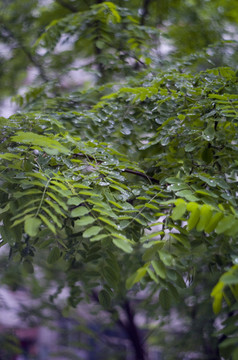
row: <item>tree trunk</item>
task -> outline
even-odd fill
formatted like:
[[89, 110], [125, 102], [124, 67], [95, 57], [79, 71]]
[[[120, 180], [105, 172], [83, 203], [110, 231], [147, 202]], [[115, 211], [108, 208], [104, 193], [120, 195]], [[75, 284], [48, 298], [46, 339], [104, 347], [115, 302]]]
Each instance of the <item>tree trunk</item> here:
[[144, 343], [141, 337], [139, 330], [134, 321], [134, 314], [132, 309], [131, 308], [129, 301], [128, 300], [125, 302], [123, 307], [127, 317], [127, 321], [124, 325], [124, 329], [127, 333], [129, 339], [130, 339], [135, 355], [135, 360], [146, 360], [147, 358]]

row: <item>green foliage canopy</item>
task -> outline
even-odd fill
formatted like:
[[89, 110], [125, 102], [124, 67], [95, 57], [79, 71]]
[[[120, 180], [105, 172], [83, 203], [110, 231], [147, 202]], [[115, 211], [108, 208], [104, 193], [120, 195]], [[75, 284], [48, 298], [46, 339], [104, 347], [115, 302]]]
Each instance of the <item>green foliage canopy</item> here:
[[[149, 299], [157, 295], [161, 307], [166, 311], [184, 297], [185, 288], [197, 284], [202, 272], [212, 274], [214, 278], [210, 291], [215, 315], [222, 310], [230, 315], [228, 324], [220, 333], [227, 335], [221, 346], [223, 357], [236, 356], [238, 336], [235, 330], [238, 292], [237, 265], [237, 244], [238, 224], [237, 201], [237, 157], [238, 83], [236, 70], [227, 65], [228, 59], [224, 56], [223, 66], [205, 65], [214, 58], [205, 51], [161, 66], [161, 59], [156, 60], [150, 47], [159, 45], [158, 25], [162, 26], [167, 19], [174, 19], [178, 8], [181, 24], [168, 26], [168, 33], [173, 38], [176, 56], [184, 52], [187, 56], [195, 50], [191, 43], [179, 43], [185, 26], [182, 14], [189, 14], [185, 21], [195, 21], [193, 26], [199, 26], [202, 18], [204, 34], [200, 34], [201, 46], [212, 45], [210, 36], [220, 40], [223, 34], [214, 27], [212, 34], [210, 27], [217, 23], [221, 12], [222, 19], [236, 25], [237, 19], [229, 9], [231, 2], [215, 1], [210, 4], [204, 1], [185, 1], [182, 7], [180, 1], [160, 2], [151, 1], [150, 8], [141, 8], [142, 16], [135, 15], [138, 5], [136, 1], [126, 8], [126, 2], [79, 3], [58, 1], [52, 3], [50, 10], [40, 8], [37, 19], [24, 18], [25, 24], [35, 23], [38, 38], [31, 53], [39, 70], [43, 82], [18, 100], [24, 106], [23, 110], [6, 119], [0, 118], [2, 138], [0, 146], [1, 245], [9, 244], [12, 261], [22, 263], [25, 270], [33, 274], [35, 255], [44, 253], [48, 264], [62, 263], [64, 271], [63, 284], [72, 290], [68, 300], [69, 306], [75, 306], [84, 298], [90, 298], [95, 289], [99, 289], [98, 300], [106, 310], [120, 303], [132, 292], [147, 288]], [[90, 66], [98, 75], [98, 82], [90, 89], [75, 89], [68, 94], [63, 93], [61, 86], [50, 79], [64, 64], [69, 71], [75, 53], [79, 56], [94, 57]], [[72, 47], [66, 54], [53, 51], [63, 35]], [[211, 23], [206, 16], [214, 11], [215, 2], [223, 10], [214, 14]], [[157, 24], [154, 14], [159, 6], [165, 6]], [[15, 4], [10, 2], [9, 23], [13, 22]], [[44, 32], [39, 33], [45, 14], [48, 23]], [[39, 51], [43, 46], [48, 51], [40, 58]], [[151, 26], [145, 25], [151, 11]], [[27, 53], [22, 45], [15, 50]], [[37, 6], [36, 2], [25, 2], [30, 6]], [[220, 43], [223, 49], [231, 43]], [[50, 58], [50, 65], [43, 65], [46, 60]], [[195, 12], [198, 3], [204, 4]], [[14, 21], [15, 33], [19, 24]], [[202, 66], [202, 71], [193, 71]]]

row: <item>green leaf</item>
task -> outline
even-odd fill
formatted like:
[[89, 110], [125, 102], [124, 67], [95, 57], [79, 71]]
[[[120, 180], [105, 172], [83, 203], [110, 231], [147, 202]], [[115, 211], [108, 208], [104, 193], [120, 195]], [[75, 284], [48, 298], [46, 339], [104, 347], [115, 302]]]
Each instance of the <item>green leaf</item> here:
[[65, 215], [57, 204], [52, 202], [51, 200], [47, 199], [45, 199], [45, 202], [53, 208], [56, 213], [64, 217], [66, 217], [66, 215]]
[[0, 158], [2, 159], [9, 160], [9, 161], [19, 159], [21, 158], [20, 155], [11, 153], [7, 153], [3, 154], [0, 154]]
[[191, 245], [190, 247], [190, 244], [188, 236], [183, 235], [174, 233], [171, 232], [170, 235], [172, 237], [179, 241], [185, 248], [190, 249]]
[[117, 287], [119, 277], [117, 271], [116, 273], [115, 269], [110, 266], [107, 266], [103, 268], [103, 275], [106, 280], [111, 287], [115, 288]]
[[56, 230], [55, 227], [44, 215], [40, 214], [39, 215], [39, 216], [49, 229], [55, 234], [56, 234]]
[[18, 134], [11, 137], [11, 141], [27, 144], [37, 145], [41, 147], [54, 149], [55, 150], [60, 153], [67, 154], [71, 153], [70, 152], [66, 147], [62, 145], [56, 140], [50, 138], [50, 136], [46, 136], [29, 132], [24, 132], [20, 131], [16, 133]]
[[182, 199], [177, 199], [175, 202], [176, 207], [173, 210], [171, 217], [173, 220], [177, 220], [181, 219], [184, 214], [186, 211], [186, 206], [187, 206], [186, 202]]
[[166, 311], [170, 309], [171, 304], [171, 300], [170, 295], [168, 291], [169, 290], [163, 289], [160, 291], [159, 298], [159, 303], [162, 307]]
[[84, 203], [84, 199], [83, 199], [79, 197], [72, 197], [68, 199], [67, 204], [69, 205], [73, 205], [77, 206], [81, 204], [83, 201]]
[[57, 196], [51, 192], [46, 191], [48, 192], [45, 193], [58, 203], [61, 207], [63, 209], [66, 211], [68, 210], [68, 208], [64, 201], [62, 200]]
[[118, 230], [118, 228], [117, 224], [114, 223], [110, 220], [106, 218], [100, 216], [99, 218], [98, 216], [98, 219], [109, 225]]
[[[202, 159], [206, 164], [210, 164], [212, 162], [213, 158], [213, 150], [211, 148], [207, 147], [205, 147], [201, 155]], [[207, 139], [209, 138], [207, 135]]]
[[203, 138], [208, 141], [209, 141], [209, 142], [213, 140], [215, 136], [215, 131], [214, 126], [209, 126], [204, 130], [203, 134]]
[[[124, 190], [129, 190], [129, 187], [122, 183], [120, 183], [117, 181], [116, 181], [109, 177], [107, 177], [107, 181], [108, 180], [117, 185], [121, 188], [126, 189]], [[117, 206], [116, 204], [115, 206]]]
[[222, 307], [223, 294], [221, 293], [215, 297], [213, 303], [213, 309], [215, 315], [216, 313], [216, 315], [221, 311]]
[[140, 241], [143, 242], [144, 242], [150, 239], [155, 238], [158, 236], [163, 235], [164, 233], [164, 231], [160, 231], [158, 232], [152, 232], [148, 234], [143, 236], [144, 237], [141, 237]]
[[53, 244], [51, 243], [54, 242], [54, 239], [48, 239], [50, 240], [46, 240], [37, 245], [38, 248], [41, 249], [49, 248], [49, 245]]
[[84, 238], [88, 238], [96, 235], [102, 230], [102, 227], [98, 226], [93, 226], [84, 231], [83, 236]]
[[188, 224], [187, 227], [188, 231], [192, 230], [197, 224], [199, 220], [200, 214], [200, 208], [198, 204], [193, 202], [191, 202], [187, 204], [187, 210], [191, 212], [190, 216], [188, 220]]
[[122, 210], [123, 210], [123, 206], [120, 204], [114, 201], [110, 200], [108, 201], [116, 207]]
[[150, 209], [154, 209], [158, 211], [160, 209], [158, 207], [150, 203], [145, 203], [147, 204], [142, 205]]
[[184, 190], [188, 188], [188, 185], [185, 183], [179, 182], [181, 183], [174, 183], [168, 187], [168, 190], [176, 191], [180, 190]]
[[27, 172], [26, 175], [30, 177], [35, 177], [44, 181], [45, 182], [49, 181], [48, 180], [48, 177], [41, 173], [35, 172]]
[[20, 220], [16, 220], [11, 224], [10, 228], [12, 228], [18, 225], [26, 220], [26, 219], [34, 217], [34, 215], [32, 214], [28, 215], [27, 215], [22, 218], [18, 219]]
[[3, 213], [8, 211], [10, 208], [10, 203], [6, 204], [7, 205], [3, 208], [0, 208], [0, 214], [4, 214]]
[[201, 206], [200, 211], [200, 217], [196, 227], [197, 232], [198, 231], [203, 231], [209, 222], [212, 216], [212, 211], [211, 206], [205, 204]]
[[146, 265], [141, 268], [137, 269], [137, 271], [130, 276], [126, 281], [126, 288], [128, 289], [132, 288], [132, 286], [141, 280], [145, 275], [146, 274], [148, 265]]
[[99, 241], [110, 236], [109, 234], [101, 234], [90, 238], [91, 243], [92, 242], [97, 241]]
[[174, 286], [170, 283], [167, 284], [169, 293], [171, 300], [174, 300], [175, 302], [179, 302], [180, 298], [180, 296], [175, 286]]
[[98, 295], [99, 302], [105, 309], [106, 307], [106, 309], [110, 307], [111, 303], [111, 298], [108, 292], [104, 290], [101, 290]]
[[[31, 217], [33, 217], [35, 215], [36, 211], [38, 208], [37, 206], [32, 206], [34, 207], [29, 207], [25, 210], [13, 217], [12, 218], [11, 220], [14, 220], [20, 218], [18, 217], [22, 218], [24, 215], [28, 214], [29, 214], [30, 218]], [[28, 213], [33, 213], [35, 214], [30, 214]]]
[[115, 232], [112, 232], [111, 235], [112, 236], [125, 241], [130, 242], [132, 241], [128, 239], [123, 235], [123, 234]]
[[[231, 347], [229, 346], [234, 345], [237, 349], [238, 340], [238, 336], [235, 336], [231, 338], [228, 338], [222, 341], [222, 342], [219, 346], [220, 350], [221, 349], [228, 347]], [[237, 360], [236, 358], [232, 358], [232, 360], [235, 359], [233, 360]]]
[[65, 191], [66, 190], [67, 192], [68, 189], [65, 185], [58, 181], [51, 180], [51, 182], [50, 183], [55, 185], [59, 187], [61, 190]]
[[49, 254], [47, 258], [47, 262], [50, 264], [53, 264], [58, 261], [61, 256], [61, 253], [59, 248], [57, 247], [53, 247]]
[[225, 235], [234, 237], [235, 236], [237, 235], [238, 231], [238, 219], [235, 219], [235, 221], [232, 221], [232, 224], [230, 224], [228, 229], [224, 232]]
[[85, 226], [91, 224], [97, 220], [91, 216], [85, 216], [83, 217], [82, 217], [78, 220], [75, 221], [75, 225], [78, 226]]
[[78, 183], [76, 183], [72, 186], [74, 186], [74, 188], [86, 189], [90, 189], [90, 186], [88, 186], [84, 184]]
[[31, 274], [35, 273], [34, 272], [34, 268], [32, 264], [33, 263], [28, 260], [24, 260], [23, 264], [21, 265], [23, 265], [23, 269], [24, 269], [26, 273]]
[[60, 220], [58, 219], [56, 215], [52, 213], [49, 209], [44, 206], [42, 206], [42, 210], [45, 210], [43, 211], [49, 215], [49, 216], [53, 221], [59, 228], [62, 228], [62, 224]]
[[223, 217], [223, 213], [219, 212], [218, 212], [213, 215], [208, 223], [205, 227], [205, 232], [209, 233], [215, 230], [216, 227], [219, 222]]
[[217, 314], [221, 311], [222, 305], [223, 296], [224, 282], [223, 284], [220, 280], [215, 287], [213, 289], [211, 293], [211, 295], [214, 299], [213, 300], [213, 310], [215, 314]]
[[133, 250], [132, 246], [126, 241], [121, 239], [115, 238], [113, 238], [113, 244], [122, 250], [127, 253], [131, 253]]
[[31, 217], [29, 219], [29, 217], [25, 220], [24, 227], [25, 231], [29, 236], [33, 237], [37, 236], [39, 229], [40, 226], [42, 222], [41, 221], [39, 218]]
[[168, 178], [167, 178], [164, 180], [168, 183], [173, 184], [181, 183], [181, 179], [176, 177], [170, 177]]
[[184, 197], [186, 200], [191, 201], [198, 201], [199, 199], [195, 196], [194, 195], [192, 191], [188, 190], [184, 190], [176, 192], [176, 196], [180, 197]]
[[204, 176], [205, 175], [198, 175], [199, 178], [210, 186], [213, 187], [215, 187], [217, 183], [216, 184], [216, 179]]
[[164, 250], [158, 250], [158, 253], [161, 260], [165, 266], [171, 266], [173, 261], [173, 257], [168, 251]]
[[164, 265], [161, 261], [152, 260], [151, 263], [157, 275], [163, 279], [167, 278], [166, 277], [166, 269]]
[[17, 190], [14, 194], [15, 199], [16, 198], [20, 198], [24, 196], [40, 194], [42, 193], [41, 190], [35, 189], [32, 189], [28, 190], [23, 191], [25, 192], [20, 191], [22, 192], [17, 192]]
[[80, 217], [85, 215], [89, 213], [90, 211], [89, 209], [84, 206], [80, 206], [76, 208], [71, 211], [71, 216], [74, 217]]
[[229, 215], [224, 217], [223, 217], [218, 223], [215, 229], [215, 232], [218, 234], [224, 233], [226, 230], [230, 229], [235, 222], [236, 220], [234, 216], [233, 215]]
[[143, 257], [142, 256], [143, 261], [148, 261], [152, 260], [157, 253], [157, 251], [161, 249], [164, 245], [164, 242], [162, 241], [158, 241], [157, 243], [149, 248], [144, 252]]
[[237, 339], [237, 343], [234, 344], [234, 348], [235, 348], [233, 352], [232, 353], [232, 360], [236, 360], [238, 357], [238, 347], [237, 349], [236, 345], [238, 342], [238, 341]]
[[101, 197], [101, 195], [96, 193], [92, 191], [88, 191], [84, 190], [86, 191], [82, 190], [84, 191], [79, 191], [80, 196], [81, 195], [84, 195], [92, 197]]
[[147, 268], [147, 272], [152, 280], [156, 283], [157, 283], [158, 285], [159, 281], [154, 272], [149, 268]]
[[205, 190], [196, 190], [196, 194], [202, 194], [200, 195], [210, 196], [216, 198], [218, 198], [218, 196], [212, 192], [208, 190], [204, 191]]
[[67, 197], [67, 198], [72, 195], [72, 191], [67, 189], [68, 190], [63, 190], [63, 189], [57, 186], [53, 185], [49, 185], [48, 188], [59, 194], [61, 195], [59, 196]]

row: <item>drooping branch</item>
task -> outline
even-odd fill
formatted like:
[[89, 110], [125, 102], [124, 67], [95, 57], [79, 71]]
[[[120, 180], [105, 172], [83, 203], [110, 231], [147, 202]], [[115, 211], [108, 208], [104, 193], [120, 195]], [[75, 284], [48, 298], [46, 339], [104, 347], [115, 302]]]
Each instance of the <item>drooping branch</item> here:
[[[156, 183], [158, 184], [160, 183], [159, 180], [156, 179], [142, 172], [135, 170], [127, 168], [123, 169], [117, 169], [120, 170], [122, 172], [129, 173], [138, 176], [142, 177], [152, 183]], [[88, 155], [81, 153], [76, 153], [78, 154], [74, 154], [73, 157], [80, 157], [93, 161], [95, 161], [95, 158], [89, 155]], [[104, 161], [96, 159], [97, 163], [101, 164]]]
[[122, 171], [124, 172], [133, 174], [144, 178], [153, 183], [157, 183], [158, 184], [160, 183], [159, 180], [156, 179], [147, 175], [147, 174], [134, 170], [132, 170], [127, 168], [123, 170]]

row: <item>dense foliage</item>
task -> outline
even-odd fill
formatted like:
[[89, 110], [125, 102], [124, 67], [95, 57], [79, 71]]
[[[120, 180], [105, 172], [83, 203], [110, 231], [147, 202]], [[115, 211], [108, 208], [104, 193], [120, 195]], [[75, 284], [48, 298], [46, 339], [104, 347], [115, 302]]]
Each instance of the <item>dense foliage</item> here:
[[[132, 305], [150, 319], [148, 328], [155, 327], [149, 341], [163, 348], [165, 342], [171, 346], [164, 359], [173, 359], [176, 348], [176, 359], [184, 359], [187, 353], [194, 352], [204, 359], [237, 359], [237, 343], [238, 255], [237, 246], [238, 224], [237, 202], [238, 100], [238, 79], [236, 70], [233, 66], [236, 56], [236, 41], [224, 41], [224, 34], [237, 25], [234, 1], [208, 1], [188, 1], [144, 1], [141, 6], [138, 1], [93, 2], [54, 1], [49, 8], [40, 7], [37, 1], [24, 2], [29, 12], [23, 11], [19, 17], [19, 3], [9, 1], [9, 8], [1, 25], [1, 40], [10, 44], [11, 59], [6, 65], [9, 72], [2, 75], [3, 81], [7, 81], [10, 92], [19, 85], [26, 67], [25, 58], [38, 69], [39, 83], [17, 99], [23, 109], [7, 119], [2, 117], [0, 121], [2, 134], [0, 147], [1, 169], [1, 245], [9, 244], [9, 259], [33, 277], [35, 263], [58, 272], [58, 294], [64, 286], [70, 289], [67, 310], [85, 300], [98, 302], [117, 324], [123, 324], [118, 308], [124, 309], [130, 319]], [[175, 310], [182, 318], [189, 319], [183, 337], [171, 340], [162, 329], [162, 324], [152, 325], [160, 312], [164, 319]], [[95, 73], [94, 85], [79, 89], [75, 81], [64, 87], [66, 73], [78, 66], [76, 60], [87, 58], [85, 69]], [[146, 349], [135, 329], [123, 325], [134, 347], [136, 359], [146, 359]], [[163, 55], [159, 55], [162, 39], [169, 36], [173, 49], [166, 62]], [[190, 344], [184, 343], [191, 330]], [[67, 50], [63, 50], [63, 43], [69, 44]]]

